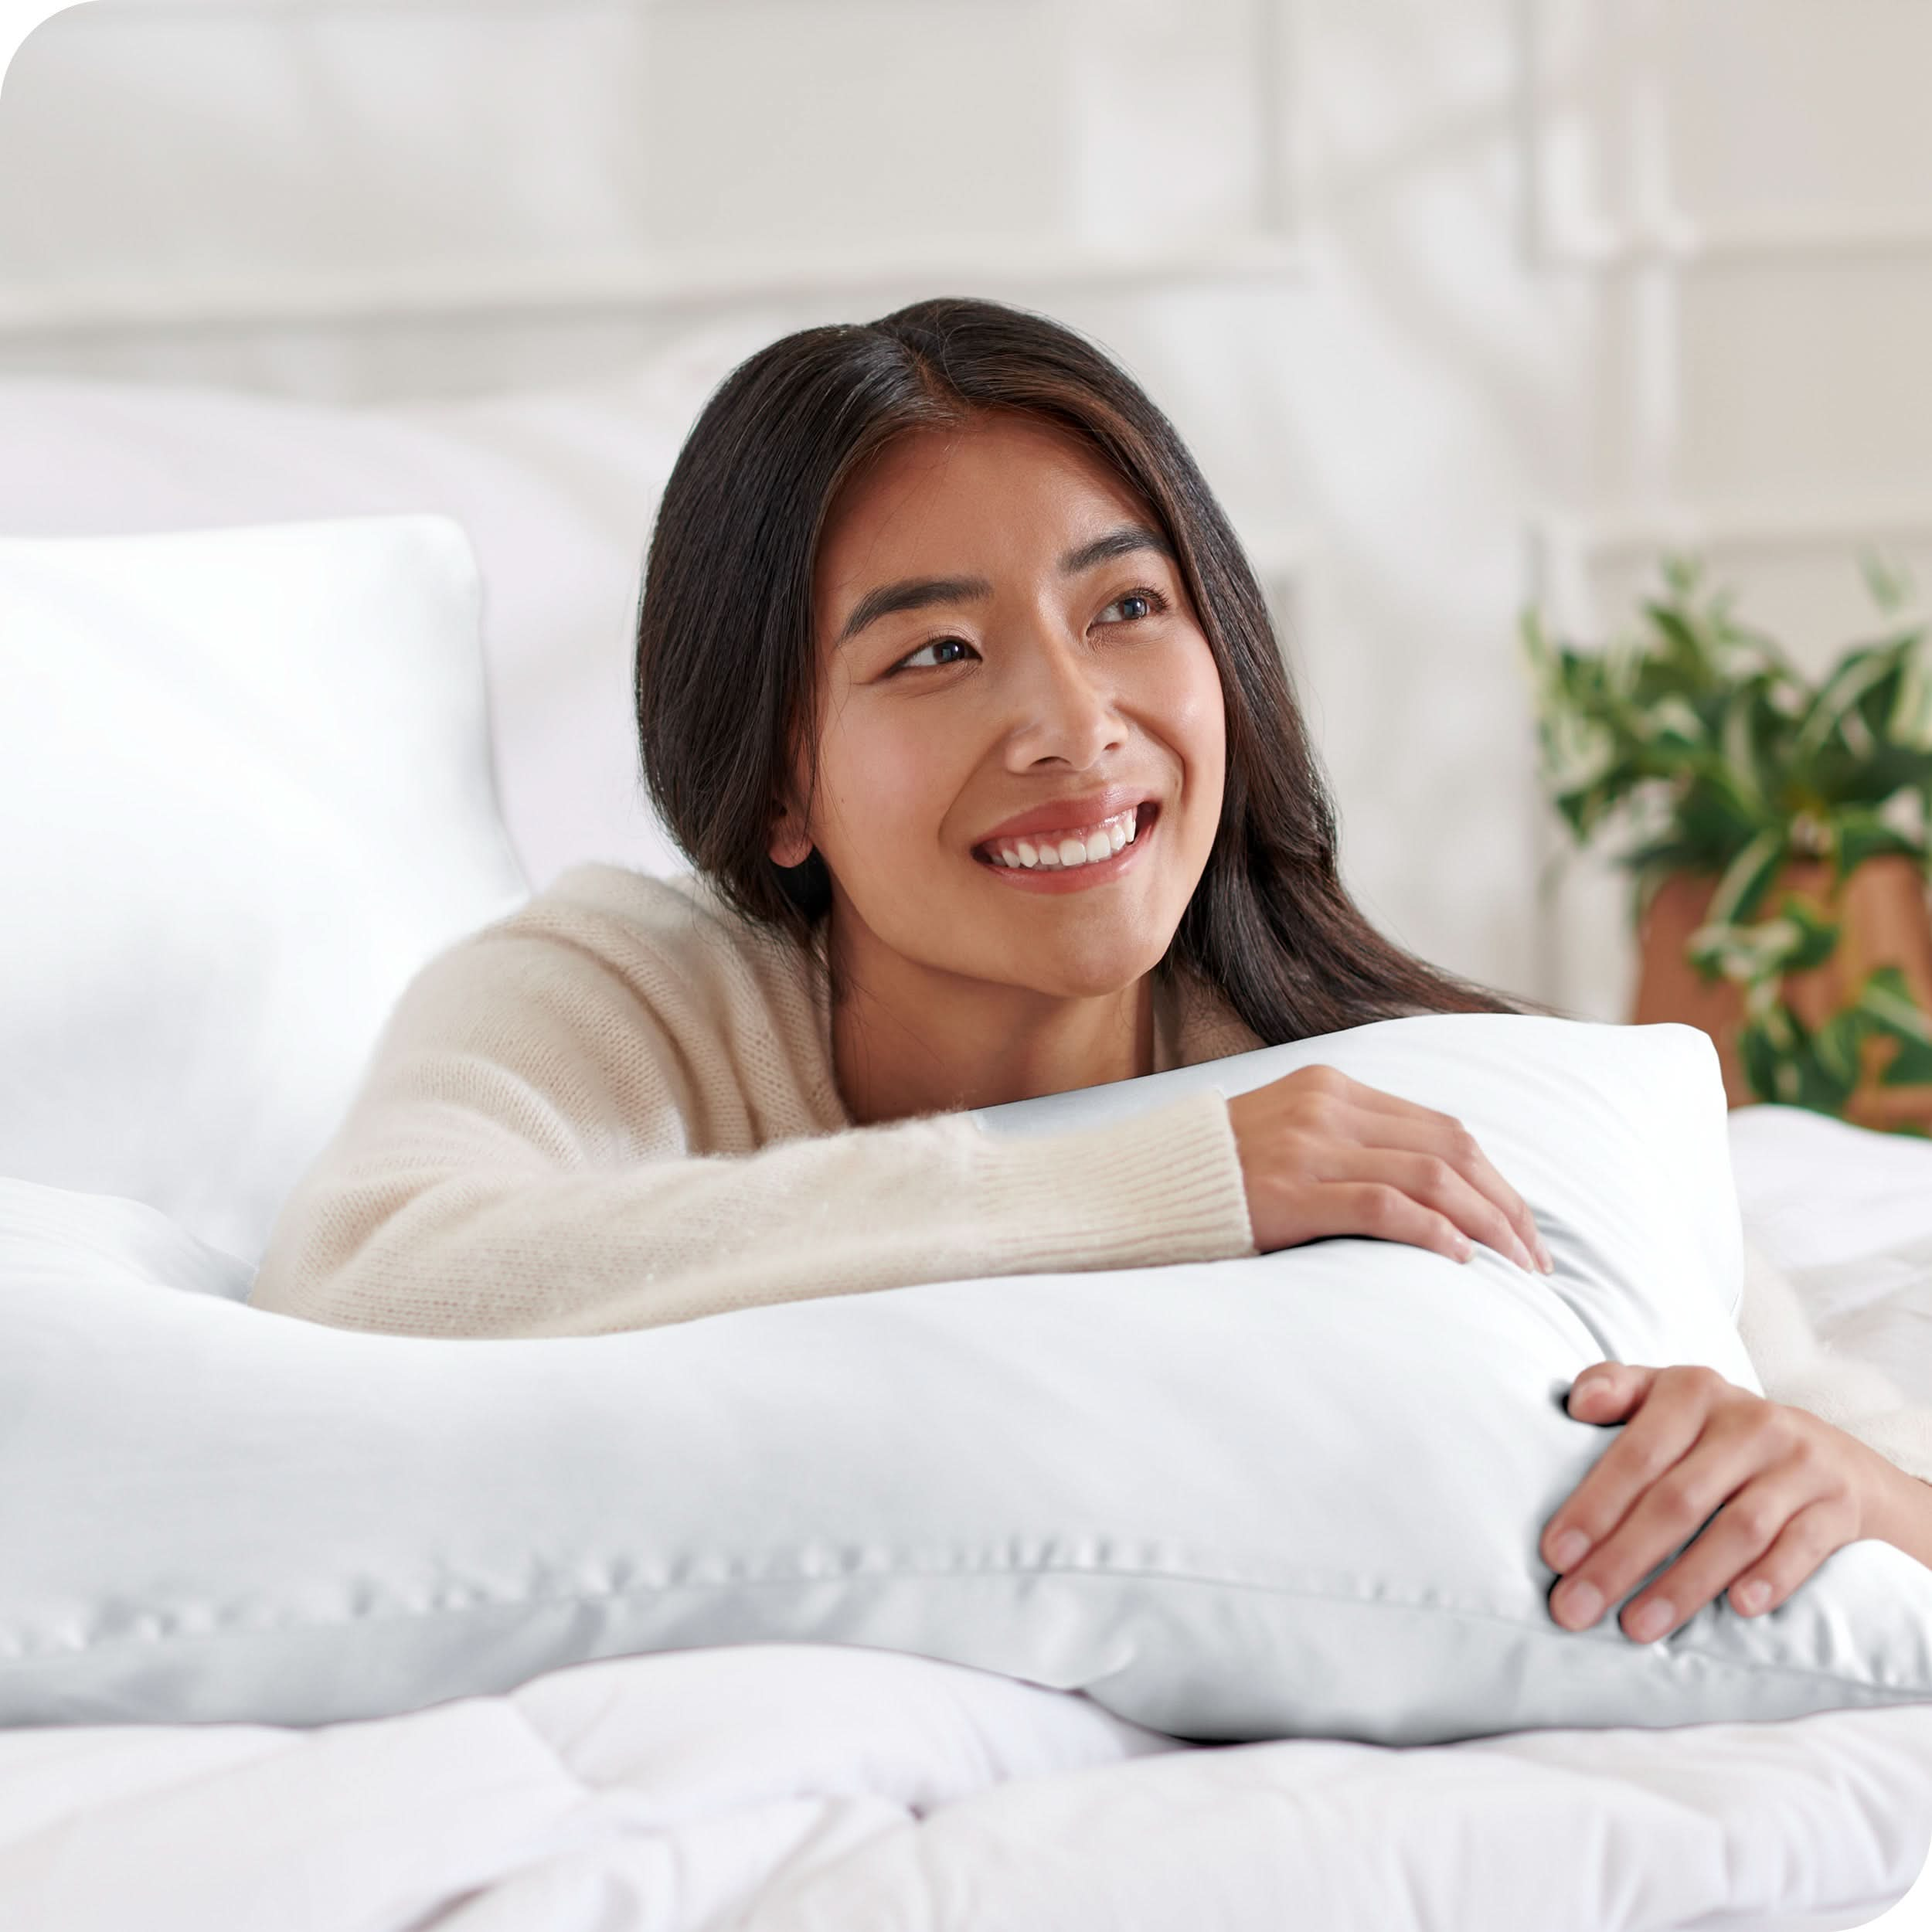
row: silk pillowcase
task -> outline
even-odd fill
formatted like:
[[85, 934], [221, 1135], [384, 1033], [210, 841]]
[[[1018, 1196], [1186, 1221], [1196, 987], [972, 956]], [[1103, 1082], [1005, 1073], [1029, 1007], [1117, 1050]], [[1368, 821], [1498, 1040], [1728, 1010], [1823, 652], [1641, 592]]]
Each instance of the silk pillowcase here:
[[1702, 1362], [1756, 1388], [1735, 1325], [1742, 1253], [1721, 1081], [1709, 1040], [1685, 1026], [1614, 1027], [1522, 1015], [1410, 1018], [981, 1114], [985, 1131], [1032, 1135], [1050, 1163], [1056, 1133], [1209, 1086], [1233, 1094], [1316, 1062], [1461, 1118], [1536, 1211], [1558, 1272], [1532, 1277], [1485, 1248], [1467, 1265], [1401, 1243], [1343, 1238], [1215, 1264], [969, 1280], [755, 1308], [656, 1329], [582, 1339], [442, 1342], [335, 1331], [209, 1295], [156, 1294], [107, 1274], [48, 1288], [0, 1265], [0, 1722], [314, 1722], [386, 1714], [512, 1686], [572, 1662], [644, 1651], [775, 1640], [908, 1651], [1087, 1694], [1125, 1718], [1196, 1740], [1325, 1736], [1408, 1746], [1528, 1729], [1773, 1719], [1932, 1696], [1932, 1572], [1876, 1541], [1838, 1551], [1777, 1611], [1741, 1620], [1719, 1599], [1657, 1645], [1553, 1622], [1539, 1531], [1613, 1437], [1564, 1410], [1570, 1379], [1594, 1359]]

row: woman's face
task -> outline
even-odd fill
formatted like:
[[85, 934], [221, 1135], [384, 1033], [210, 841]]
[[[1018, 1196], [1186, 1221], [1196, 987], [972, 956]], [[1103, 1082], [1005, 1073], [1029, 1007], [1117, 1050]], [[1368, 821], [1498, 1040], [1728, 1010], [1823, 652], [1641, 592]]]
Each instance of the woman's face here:
[[840, 493], [823, 539], [813, 593], [821, 698], [819, 785], [807, 824], [789, 813], [772, 840], [773, 857], [794, 864], [815, 844], [830, 869], [842, 953], [862, 971], [892, 961], [1067, 998], [1122, 989], [1160, 962], [1205, 867], [1223, 804], [1224, 702], [1216, 665], [1157, 524], [1145, 505], [1070, 433], [1029, 417], [995, 413], [961, 429], [915, 430], [893, 441]]

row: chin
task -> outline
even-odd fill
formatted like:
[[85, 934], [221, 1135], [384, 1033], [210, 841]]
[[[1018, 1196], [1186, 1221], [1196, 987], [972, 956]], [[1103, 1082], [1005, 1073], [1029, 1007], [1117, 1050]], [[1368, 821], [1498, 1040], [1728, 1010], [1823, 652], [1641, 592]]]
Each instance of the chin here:
[[1043, 993], [1060, 998], [1093, 998], [1120, 992], [1143, 978], [1165, 956], [1165, 943], [1159, 945], [1100, 949], [1063, 955], [1050, 961], [1036, 958], [1019, 981]]

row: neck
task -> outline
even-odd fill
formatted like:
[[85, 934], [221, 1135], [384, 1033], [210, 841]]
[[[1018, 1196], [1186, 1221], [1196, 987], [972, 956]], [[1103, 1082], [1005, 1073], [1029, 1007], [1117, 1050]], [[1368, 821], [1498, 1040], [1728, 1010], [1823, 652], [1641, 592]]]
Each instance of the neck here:
[[1152, 974], [1104, 994], [1070, 997], [961, 977], [867, 947], [858, 958], [844, 945], [835, 913], [829, 951], [832, 968], [831, 1029], [835, 1082], [853, 1124], [862, 1127], [935, 1113], [977, 1109], [1139, 1077], [1153, 1072], [1156, 1059]]

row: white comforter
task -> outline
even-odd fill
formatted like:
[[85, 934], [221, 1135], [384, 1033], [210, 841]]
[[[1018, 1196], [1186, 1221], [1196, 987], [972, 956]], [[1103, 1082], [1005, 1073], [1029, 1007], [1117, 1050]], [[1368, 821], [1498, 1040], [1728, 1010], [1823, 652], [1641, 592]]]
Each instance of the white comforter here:
[[755, 1645], [605, 1662], [551, 1674], [510, 1695], [308, 1733], [247, 1726], [88, 1728], [0, 1735], [0, 1920], [15, 1932], [236, 1932], [260, 1927], [427, 1932], [1585, 1932], [1585, 1928], [1818, 1927], [1864, 1923], [1905, 1890], [1923, 1864], [1932, 1815], [1932, 1709], [1906, 1707], [1670, 1731], [1540, 1732], [1408, 1751], [1319, 1740], [1196, 1748], [1138, 1730], [1080, 1697], [892, 1652]]
[[[511, 1694], [308, 1732], [240, 1725], [0, 1731], [0, 1927], [31, 1932], [1818, 1932], [1869, 1922], [1912, 1885], [1932, 1841], [1932, 1706], [1838, 1712], [1784, 1723], [1522, 1733], [1410, 1751], [1318, 1740], [1202, 1748], [1138, 1729], [1080, 1696], [896, 1653], [831, 1646], [754, 1645], [602, 1662], [551, 1674]], [[1836, 1124], [1759, 1109], [1733, 1137], [1747, 1230], [1803, 1290], [1827, 1285], [1846, 1321], [1837, 1346], [1876, 1350], [1932, 1307], [1932, 1149], [1886, 1149], [1896, 1175], [1875, 1202], [1875, 1162]], [[1882, 1281], [1889, 1326], [1870, 1295], [1849, 1296], [1853, 1277]], [[1803, 1172], [1808, 1212], [1794, 1209], [1792, 1173]]]

